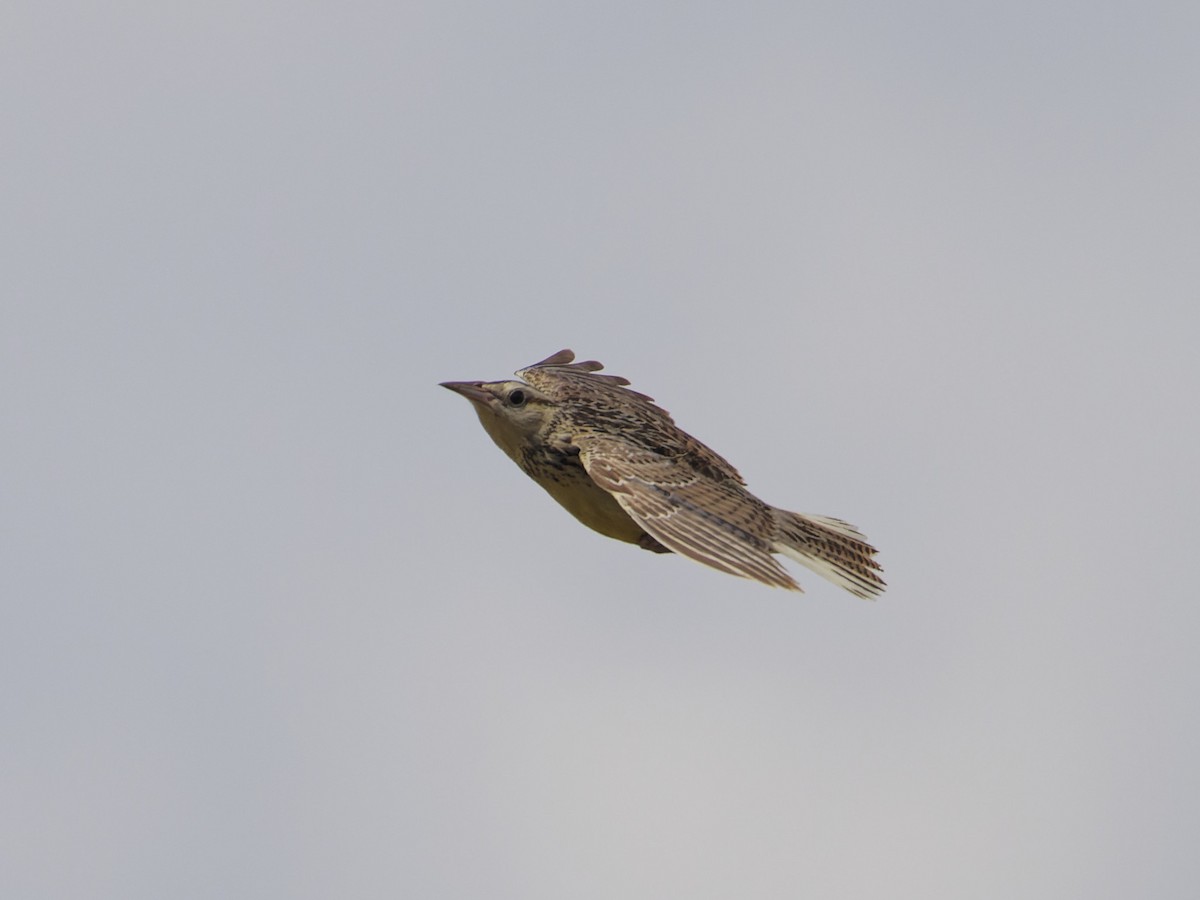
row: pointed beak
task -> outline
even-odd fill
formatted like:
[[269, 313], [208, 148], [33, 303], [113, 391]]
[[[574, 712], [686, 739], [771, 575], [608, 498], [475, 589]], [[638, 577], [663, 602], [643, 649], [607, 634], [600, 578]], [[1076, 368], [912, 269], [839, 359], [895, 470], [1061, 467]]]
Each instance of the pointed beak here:
[[439, 385], [455, 392], [476, 403], [486, 403], [491, 399], [491, 395], [485, 390], [482, 387], [483, 382], [444, 382]]

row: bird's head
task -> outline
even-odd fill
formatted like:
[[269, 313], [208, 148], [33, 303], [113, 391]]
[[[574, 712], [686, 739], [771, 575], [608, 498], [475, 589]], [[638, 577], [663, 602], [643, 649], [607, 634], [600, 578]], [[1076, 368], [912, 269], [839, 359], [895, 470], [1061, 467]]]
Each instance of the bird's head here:
[[470, 400], [483, 426], [496, 444], [520, 465], [523, 449], [536, 444], [542, 439], [556, 410], [556, 404], [546, 395], [522, 381], [504, 381], [500, 382], [443, 382], [442, 386], [459, 394]]

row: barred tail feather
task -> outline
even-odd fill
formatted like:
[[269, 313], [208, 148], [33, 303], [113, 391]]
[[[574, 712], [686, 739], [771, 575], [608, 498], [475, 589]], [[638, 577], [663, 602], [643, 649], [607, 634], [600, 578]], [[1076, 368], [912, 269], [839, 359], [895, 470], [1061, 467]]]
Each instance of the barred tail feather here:
[[771, 549], [787, 556], [833, 583], [860, 597], [871, 599], [883, 592], [886, 586], [880, 575], [881, 567], [873, 558], [876, 550], [854, 526], [835, 518], [794, 513], [775, 508], [773, 512], [777, 522], [777, 533]]

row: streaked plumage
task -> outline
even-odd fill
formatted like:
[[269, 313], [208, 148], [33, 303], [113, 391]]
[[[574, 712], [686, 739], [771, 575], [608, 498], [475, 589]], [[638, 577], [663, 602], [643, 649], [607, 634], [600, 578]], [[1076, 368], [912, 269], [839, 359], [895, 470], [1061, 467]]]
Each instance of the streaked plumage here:
[[793, 513], [769, 505], [749, 492], [737, 470], [718, 454], [676, 426], [670, 416], [649, 397], [628, 388], [628, 379], [597, 373], [604, 367], [596, 361], [574, 363], [574, 353], [567, 349], [515, 373], [522, 381], [442, 383], [471, 401], [485, 429], [501, 449], [580, 521], [603, 534], [657, 552], [676, 552], [722, 571], [797, 591], [801, 588], [771, 554], [783, 553], [857, 596], [871, 598], [885, 590], [874, 549], [853, 526], [834, 518]]

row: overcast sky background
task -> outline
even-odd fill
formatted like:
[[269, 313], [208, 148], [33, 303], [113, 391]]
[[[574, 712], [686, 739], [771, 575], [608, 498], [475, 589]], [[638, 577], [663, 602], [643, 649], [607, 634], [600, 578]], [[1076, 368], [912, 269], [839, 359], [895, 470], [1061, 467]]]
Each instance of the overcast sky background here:
[[[7, 3], [0, 19], [3, 466], [0, 484], [0, 893], [6, 898], [881, 898], [1192, 898], [1200, 879], [1200, 785], [1197, 414], [1200, 253], [1200, 5], [1007, 1], [1003, 3]], [[605, 539], [578, 525], [494, 448], [464, 401], [435, 386], [444, 379], [498, 379], [565, 346], [629, 378], [736, 465], [768, 502], [852, 520], [879, 546], [891, 589], [865, 603], [794, 567], [808, 592], [792, 595]]]

